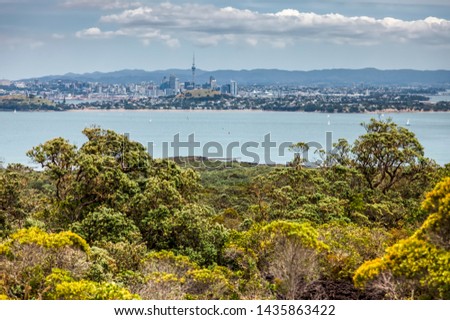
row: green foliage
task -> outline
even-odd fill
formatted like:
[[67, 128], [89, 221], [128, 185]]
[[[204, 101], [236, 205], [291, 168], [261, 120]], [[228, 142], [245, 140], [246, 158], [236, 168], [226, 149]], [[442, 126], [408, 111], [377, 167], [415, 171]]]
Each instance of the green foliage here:
[[22, 208], [22, 204], [20, 202], [20, 190], [24, 189], [25, 184], [17, 178], [19, 177], [13, 172], [8, 172], [5, 170], [0, 170], [0, 237], [6, 236], [8, 232], [17, 220], [18, 221], [23, 220], [26, 214]]
[[359, 220], [359, 207], [350, 208], [349, 203], [355, 203], [355, 199], [362, 197], [358, 190], [361, 185], [361, 177], [357, 171], [340, 166], [336, 166], [331, 168], [298, 170], [291, 168], [278, 168], [263, 176], [255, 177], [251, 190], [254, 196], [253, 219], [257, 221], [263, 220], [274, 220], [278, 219], [300, 221], [308, 221], [318, 224], [326, 223], [332, 221], [342, 221], [346, 222]]
[[237, 211], [233, 208], [227, 208], [220, 213], [214, 220], [216, 222], [224, 226], [225, 228], [230, 229], [238, 229], [242, 222], [243, 222], [241, 217]]
[[235, 167], [234, 166], [220, 167], [203, 171], [201, 173], [201, 182], [205, 189], [202, 196], [204, 202], [219, 212], [229, 208], [235, 210], [243, 220], [247, 217], [245, 214], [253, 203], [250, 193], [251, 182], [256, 176], [265, 175], [274, 169], [268, 166], [246, 167], [242, 164]]
[[96, 211], [89, 213], [81, 222], [72, 224], [72, 229], [90, 243], [98, 241], [109, 241], [114, 243], [121, 242], [135, 242], [140, 240], [140, 235], [139, 230], [135, 225], [133, 221], [129, 219], [121, 213], [116, 211], [113, 209], [104, 207], [100, 207]]
[[98, 128], [90, 128], [82, 131], [89, 140], [79, 149], [62, 139], [54, 139], [32, 149], [28, 154], [35, 161], [41, 164], [55, 185], [55, 194], [48, 199], [52, 206], [48, 215], [50, 228], [71, 228], [81, 234], [90, 243], [97, 241], [123, 242], [138, 242], [142, 234], [150, 249], [176, 249], [193, 257], [199, 262], [207, 264], [216, 261], [225, 235], [224, 229], [209, 222], [212, 215], [207, 207], [193, 204], [198, 201], [199, 175], [191, 169], [182, 169], [172, 161], [166, 160], [153, 161], [141, 145], [112, 131]]
[[210, 264], [218, 260], [222, 248], [226, 240], [227, 232], [223, 227], [212, 222], [212, 213], [210, 209], [204, 206], [198, 205], [187, 205], [183, 209], [179, 210], [170, 211], [166, 206], [149, 212], [142, 222], [143, 237], [147, 242], [148, 248], [158, 250], [166, 250], [171, 249], [190, 257], [195, 261], [203, 265]]
[[320, 237], [325, 244], [329, 246], [329, 251], [324, 262], [324, 269], [323, 276], [334, 279], [350, 279], [358, 267], [365, 261], [377, 258], [383, 254], [384, 250], [389, 243], [391, 238], [387, 231], [382, 228], [372, 228], [361, 226], [355, 224], [337, 223], [326, 224], [321, 225], [319, 231]]
[[145, 259], [142, 265], [141, 272], [145, 275], [145, 279], [141, 283], [134, 286], [134, 290], [146, 299], [219, 299], [230, 298], [234, 293], [234, 286], [232, 282], [232, 273], [225, 268], [217, 267], [210, 269], [205, 269], [201, 268], [187, 256], [177, 255], [172, 252], [167, 251], [151, 252]]
[[290, 165], [299, 168], [306, 162], [308, 158], [307, 156], [309, 148], [308, 144], [304, 142], [299, 142], [290, 146], [290, 151], [294, 152], [294, 159]]
[[192, 269], [197, 269], [198, 265], [189, 258], [190, 257], [175, 254], [174, 252], [168, 251], [164, 251], [153, 252], [149, 253], [142, 263], [142, 272], [146, 274], [157, 272], [171, 274], [173, 274], [180, 278], [188, 271]]
[[10, 233], [16, 230], [27, 226], [33, 219], [33, 215], [45, 205], [42, 200], [43, 194], [45, 191], [45, 182], [41, 180], [41, 175], [22, 165], [10, 165], [5, 169], [0, 169], [0, 238], [4, 238]]
[[[252, 270], [243, 274], [249, 278], [253, 278], [256, 271], [264, 278], [268, 277], [273, 279], [273, 289], [276, 294], [284, 296], [289, 299], [294, 299], [313, 281], [319, 276], [318, 264], [320, 255], [327, 250], [327, 246], [318, 240], [318, 232], [308, 224], [283, 221], [274, 221], [266, 225], [255, 225], [248, 231], [234, 234], [231, 241], [227, 247], [228, 263], [233, 263], [235, 267], [241, 268], [252, 265]], [[235, 255], [230, 255], [233, 250]], [[234, 258], [234, 262], [229, 258]]]
[[[43, 166], [44, 171], [35, 171], [19, 165], [11, 165], [6, 169], [0, 169], [0, 299], [224, 299], [298, 299], [340, 296], [328, 291], [344, 286], [343, 293], [353, 292], [352, 297], [361, 297], [362, 292], [351, 285], [351, 275], [357, 286], [367, 288], [363, 297], [380, 298], [372, 292], [384, 292], [388, 298], [449, 298], [448, 272], [450, 243], [449, 178], [438, 185], [419, 206], [432, 182], [448, 175], [448, 167], [438, 168], [423, 156], [423, 151], [412, 133], [389, 122], [372, 121], [366, 127], [368, 133], [358, 138], [353, 147], [344, 140], [337, 141], [332, 155], [319, 154], [324, 160], [320, 168], [303, 168], [300, 156], [295, 167], [253, 166], [236, 163], [226, 166], [205, 167], [196, 162], [185, 163], [185, 168], [170, 160], [153, 160], [143, 146], [115, 132], [94, 127], [83, 130], [88, 141], [78, 148], [62, 138], [53, 139], [30, 150], [28, 155]], [[299, 153], [306, 151], [304, 143], [294, 146]]]
[[144, 174], [151, 164], [151, 158], [140, 143], [134, 142], [129, 140], [128, 136], [124, 135], [120, 135], [111, 130], [106, 130], [96, 127], [83, 129], [83, 133], [89, 140], [81, 147], [80, 152], [87, 155], [106, 157], [112, 157], [121, 170], [121, 171], [134, 177], [138, 177], [140, 174]]
[[217, 267], [211, 270], [206, 269], [190, 270], [186, 275], [187, 279], [186, 284], [187, 288], [186, 289], [187, 293], [185, 298], [189, 299], [204, 300], [212, 300], [225, 299], [229, 298], [233, 295], [232, 291], [234, 290], [233, 286], [227, 278], [227, 273], [226, 269]]
[[308, 224], [304, 223], [300, 224], [300, 223], [281, 221], [275, 221], [271, 223], [262, 227], [261, 232], [264, 238], [268, 238], [261, 244], [263, 247], [270, 246], [281, 240], [279, 237], [284, 238], [283, 241], [286, 240], [292, 242], [298, 243], [303, 246], [309, 248], [317, 250], [325, 250], [328, 248], [318, 240], [318, 235], [317, 231]]
[[[315, 187], [313, 198], [309, 195], [308, 188], [304, 189], [303, 201], [299, 203], [294, 200], [302, 198], [294, 192], [282, 193], [287, 199], [275, 199], [287, 212], [276, 215], [277, 218], [304, 219], [320, 224], [335, 221], [353, 222], [367, 225], [371, 224], [380, 225], [389, 228], [396, 228], [407, 223], [416, 226], [424, 221], [425, 217], [419, 206], [424, 190], [430, 188], [438, 173], [436, 163], [424, 157], [423, 148], [412, 132], [392, 122], [392, 120], [382, 121], [372, 120], [367, 124], [362, 124], [366, 130], [365, 134], [356, 139], [352, 147], [346, 140], [339, 140], [330, 154], [324, 155], [324, 167], [316, 170], [317, 176], [308, 173], [303, 176], [310, 176], [308, 182]], [[333, 197], [337, 199], [325, 199], [325, 203], [334, 203], [335, 210], [330, 213], [323, 210], [327, 205], [322, 206], [318, 205], [317, 200], [321, 200], [323, 196]], [[297, 180], [296, 187], [304, 186], [305, 182]], [[287, 210], [291, 205], [296, 205], [300, 208]], [[294, 191], [296, 191], [294, 184], [289, 184]], [[293, 174], [298, 180], [301, 174]], [[309, 170], [300, 170], [304, 172]]]
[[109, 256], [108, 252], [104, 249], [95, 246], [91, 247], [91, 251], [89, 256], [90, 262], [89, 268], [84, 277], [88, 279], [93, 281], [98, 282], [112, 281], [117, 273], [118, 273], [118, 269], [115, 260]]
[[175, 275], [170, 273], [158, 272], [154, 272], [147, 275], [146, 276], [143, 282], [133, 286], [133, 288], [143, 299], [150, 300], [178, 300], [185, 299], [186, 292], [184, 286], [186, 281], [184, 277], [179, 278]]
[[42, 167], [47, 170], [48, 174], [54, 179], [58, 181], [58, 184], [56, 192], [56, 196], [59, 198], [63, 197], [66, 187], [66, 181], [65, 177], [72, 171], [72, 167], [75, 163], [76, 159], [76, 147], [63, 138], [56, 138], [38, 146], [27, 152], [27, 155], [33, 159], [37, 163], [41, 164]]
[[338, 139], [338, 142], [333, 144], [333, 151], [331, 154], [327, 155], [326, 161], [326, 165], [328, 166], [332, 166], [336, 165], [343, 166], [345, 167], [350, 165], [352, 161], [351, 148], [351, 146], [346, 139]]
[[355, 156], [355, 166], [362, 172], [370, 189], [378, 189], [385, 193], [404, 180], [410, 181], [415, 179], [426, 167], [430, 165], [430, 161], [424, 157], [423, 147], [416, 138], [414, 133], [403, 127], [398, 127], [390, 118], [386, 121], [378, 121], [372, 118], [368, 124], [362, 124], [368, 133], [359, 137], [355, 142], [352, 151]]
[[52, 213], [53, 219], [52, 224], [57, 228], [66, 228], [71, 224], [83, 220], [88, 213], [101, 206], [107, 206], [121, 212], [125, 212], [124, 210], [133, 196], [139, 193], [138, 179], [145, 176], [150, 164], [151, 160], [142, 145], [131, 141], [126, 137], [109, 130], [102, 130], [98, 128], [87, 128], [83, 132], [89, 140], [79, 149], [60, 138], [53, 139], [30, 150], [27, 154], [36, 162], [42, 165], [46, 173], [55, 185], [55, 194], [48, 199], [53, 204]]
[[138, 243], [140, 244], [135, 243], [121, 242], [116, 243], [108, 242], [101, 242], [95, 244], [108, 252], [108, 256], [112, 258], [116, 267], [119, 272], [136, 271], [140, 268], [141, 262], [144, 258], [147, 252], [146, 244]]

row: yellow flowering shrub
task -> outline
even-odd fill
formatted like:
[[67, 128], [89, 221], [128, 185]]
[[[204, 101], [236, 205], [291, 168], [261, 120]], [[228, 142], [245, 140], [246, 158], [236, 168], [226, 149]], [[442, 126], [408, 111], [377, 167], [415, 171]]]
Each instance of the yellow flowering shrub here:
[[69, 272], [63, 270], [55, 269], [52, 274], [46, 278], [46, 282], [49, 288], [52, 288], [46, 292], [45, 297], [46, 299], [69, 300], [130, 300], [141, 299], [137, 294], [132, 294], [126, 289], [121, 287], [116, 284], [107, 282], [101, 283], [85, 280], [81, 280], [77, 281], [72, 278], [71, 277]]
[[423, 209], [427, 210], [430, 215], [419, 230], [409, 238], [401, 241], [386, 250], [385, 255], [381, 258], [366, 262], [357, 269], [353, 278], [356, 286], [365, 287], [369, 285], [376, 286], [386, 291], [388, 298], [396, 298], [400, 299], [411, 298], [425, 298], [450, 299], [450, 235], [448, 231], [450, 227], [450, 176], [441, 182], [428, 194], [422, 205]]
[[89, 247], [85, 240], [78, 235], [70, 231], [66, 231], [54, 234], [50, 233], [50, 234], [36, 227], [34, 227], [27, 229], [20, 229], [9, 237], [11, 238], [0, 245], [0, 254], [11, 253], [11, 246], [15, 243], [22, 245], [29, 244], [36, 244], [36, 245], [51, 249], [56, 249], [68, 246], [80, 249], [86, 253], [89, 253]]
[[86, 242], [79, 236], [74, 233], [69, 231], [57, 233], [49, 233], [34, 227], [32, 228], [19, 230], [0, 244], [0, 261], [4, 274], [1, 285], [1, 291], [5, 292], [8, 297], [12, 299], [41, 299], [45, 290], [45, 278], [51, 273], [53, 268], [67, 269], [77, 277], [82, 277], [89, 268], [90, 262], [88, 256], [90, 249]]
[[234, 288], [221, 267], [217, 267], [212, 270], [206, 269], [190, 270], [187, 274], [187, 293], [186, 298], [191, 299], [199, 299], [203, 300], [214, 299], [212, 300], [221, 299], [225, 299], [229, 297]]

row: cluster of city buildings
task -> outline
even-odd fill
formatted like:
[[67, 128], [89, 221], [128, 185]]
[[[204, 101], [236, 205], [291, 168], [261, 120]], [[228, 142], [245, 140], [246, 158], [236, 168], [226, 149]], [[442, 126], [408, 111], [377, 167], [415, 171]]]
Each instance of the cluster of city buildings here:
[[197, 83], [196, 78], [196, 72], [195, 57], [194, 55], [192, 67], [192, 78], [188, 81], [181, 81], [174, 73], [163, 77], [159, 83], [148, 81], [138, 83], [122, 84], [113, 84], [97, 82], [88, 82], [58, 79], [60, 80], [41, 81], [37, 80], [25, 81], [18, 81], [0, 80], [0, 95], [22, 94], [38, 96], [54, 101], [77, 100], [114, 100], [130, 98], [154, 98], [176, 96], [194, 90], [207, 90], [215, 93], [227, 95], [234, 97], [238, 97], [238, 85], [236, 81], [232, 80], [228, 83], [220, 85], [214, 77], [210, 76], [208, 82], [201, 84]]
[[164, 77], [160, 83], [147, 82], [124, 84], [111, 84], [95, 82], [85, 82], [64, 80], [40, 81], [14, 81], [0, 80], [0, 95], [27, 95], [39, 96], [52, 101], [89, 100], [116, 100], [134, 98], [158, 98], [174, 96], [196, 90], [204, 90], [211, 91], [218, 94], [228, 95], [234, 97], [238, 97], [238, 87], [236, 81], [231, 81], [227, 84], [219, 85], [214, 77], [211, 76], [209, 82], [202, 84], [197, 84], [191, 81], [181, 82], [174, 74], [168, 77]]
[[170, 78], [164, 77], [160, 86], [159, 87], [160, 91], [153, 96], [153, 97], [177, 95], [184, 92], [194, 90], [199, 90], [199, 89], [215, 91], [222, 94], [227, 94], [237, 98], [238, 94], [238, 89], [236, 81], [231, 80], [230, 83], [219, 86], [216, 79], [212, 76], [209, 77], [209, 81], [203, 84], [196, 84], [196, 75], [195, 54], [193, 57], [193, 63], [191, 68], [192, 74], [192, 80], [190, 81], [182, 82], [173, 74], [168, 77]]
[[160, 85], [150, 85], [149, 89], [152, 89], [148, 96], [154, 97], [169, 96], [175, 96], [186, 91], [197, 90], [201, 89], [206, 90], [216, 91], [217, 93], [230, 95], [234, 97], [238, 97], [238, 86], [236, 81], [232, 80], [228, 84], [219, 85], [214, 77], [210, 75], [209, 81], [205, 83], [201, 84], [197, 84], [193, 81], [180, 82], [180, 80], [173, 74], [168, 77], [164, 77]]
[[[338, 86], [317, 86], [281, 85], [277, 84], [263, 85], [251, 85], [241, 86], [238, 91], [238, 83], [233, 80], [220, 84], [212, 74], [206, 82], [202, 76], [202, 84], [197, 79], [197, 70], [194, 56], [191, 68], [191, 74], [184, 72], [182, 81], [174, 74], [164, 75], [160, 73], [153, 77], [153, 81], [143, 81], [136, 83], [113, 83], [111, 78], [108, 82], [94, 81], [80, 81], [64, 79], [14, 81], [0, 80], [0, 96], [6, 96], [21, 95], [29, 98], [38, 97], [48, 100], [50, 104], [57, 104], [60, 108], [64, 108], [68, 105], [82, 105], [101, 108], [207, 108], [279, 110], [292, 110], [342, 112], [359, 112], [391, 109], [400, 110], [415, 110], [430, 109], [430, 96], [442, 93], [443, 89], [428, 87], [368, 86], [364, 85]], [[181, 99], [187, 97], [195, 97], [204, 98], [210, 102], [198, 101], [201, 99]], [[445, 106], [441, 104], [433, 107], [450, 108], [449, 102]]]

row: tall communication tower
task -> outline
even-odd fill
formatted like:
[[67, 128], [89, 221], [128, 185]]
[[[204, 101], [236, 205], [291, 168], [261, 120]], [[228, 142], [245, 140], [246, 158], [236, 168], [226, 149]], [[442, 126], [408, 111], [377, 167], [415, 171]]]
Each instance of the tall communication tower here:
[[195, 52], [193, 55], [193, 63], [191, 68], [192, 72], [192, 84], [195, 89], [195, 73], [196, 69], [195, 62]]

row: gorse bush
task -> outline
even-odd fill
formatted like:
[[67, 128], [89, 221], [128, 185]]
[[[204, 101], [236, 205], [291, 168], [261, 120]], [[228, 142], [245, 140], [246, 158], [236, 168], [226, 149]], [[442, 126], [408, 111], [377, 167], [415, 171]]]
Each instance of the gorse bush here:
[[90, 249], [85, 240], [79, 236], [69, 231], [53, 234], [47, 233], [37, 228], [32, 228], [28, 229], [22, 229], [11, 235], [10, 237], [0, 244], [0, 263], [4, 272], [2, 282], [2, 286], [8, 297], [14, 299], [41, 299], [46, 291], [45, 279], [52, 271], [55, 268], [63, 269], [69, 271], [76, 277], [83, 277], [89, 268], [89, 261], [88, 257]]
[[390, 298], [425, 298], [450, 299], [450, 238], [449, 234], [450, 226], [450, 178], [446, 178], [436, 186], [432, 192], [428, 193], [422, 208], [430, 213], [427, 219], [419, 230], [412, 236], [399, 242], [386, 250], [386, 254], [382, 257], [364, 263], [356, 272], [354, 278], [356, 285], [363, 286], [372, 285], [383, 289]]

